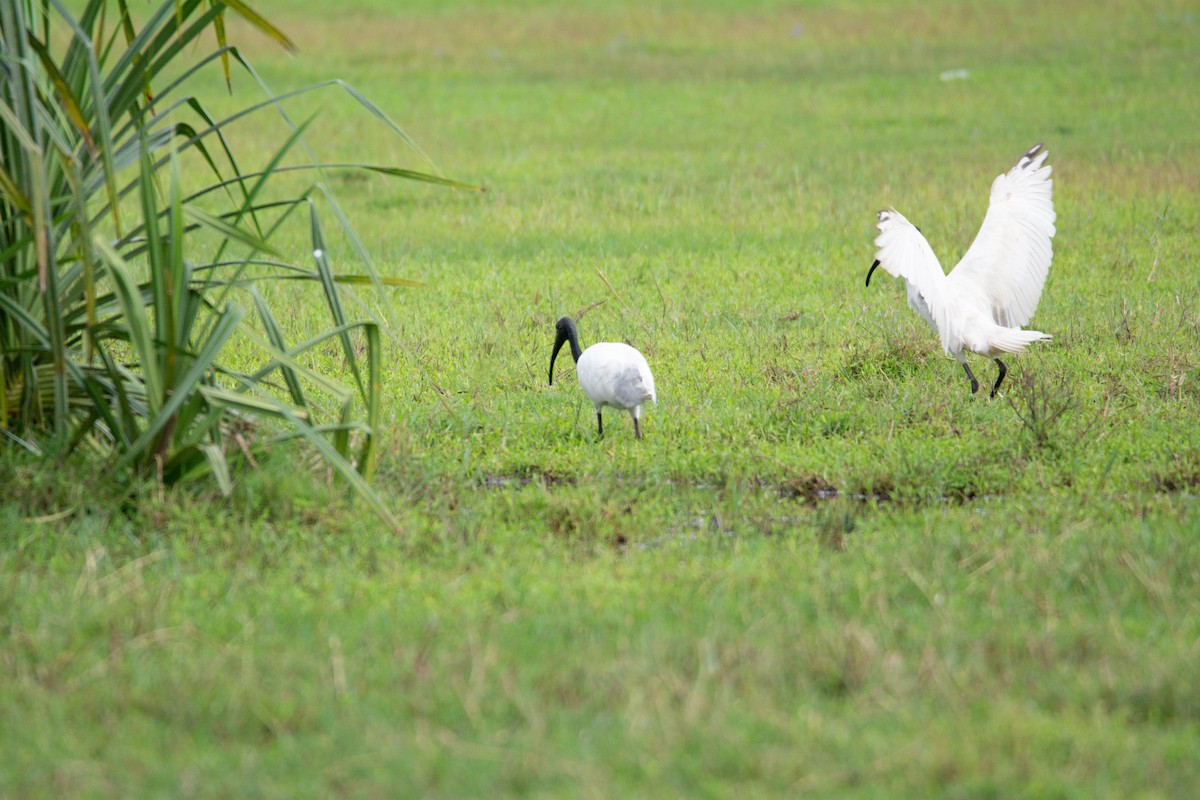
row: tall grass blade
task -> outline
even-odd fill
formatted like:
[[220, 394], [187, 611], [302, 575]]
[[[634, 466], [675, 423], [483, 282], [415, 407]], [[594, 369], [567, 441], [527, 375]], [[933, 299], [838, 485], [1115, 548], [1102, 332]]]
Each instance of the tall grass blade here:
[[[249, 290], [257, 312], [271, 346], [281, 353], [287, 350], [283, 332], [265, 300], [255, 286], [251, 285]], [[304, 392], [297, 372], [288, 365], [280, 364], [279, 368], [289, 392], [292, 402], [298, 406], [305, 405]]]
[[283, 47], [290, 53], [294, 54], [298, 52], [298, 49], [293, 41], [272, 24], [256, 12], [247, 4], [239, 0], [220, 0], [226, 5], [262, 33], [275, 41]]
[[368, 366], [367, 370], [368, 382], [368, 390], [366, 402], [367, 428], [358, 461], [359, 470], [365, 481], [369, 482], [374, 478], [377, 462], [377, 437], [381, 427], [382, 346], [379, 325], [369, 323], [363, 326], [367, 342]]
[[341, 343], [344, 357], [351, 371], [360, 394], [365, 396], [365, 389], [357, 358], [348, 331], [345, 327], [346, 319], [340, 296], [328, 258], [328, 249], [320, 226], [319, 217], [315, 204], [309, 200], [313, 255], [326, 303], [333, 323], [342, 329], [338, 337]]

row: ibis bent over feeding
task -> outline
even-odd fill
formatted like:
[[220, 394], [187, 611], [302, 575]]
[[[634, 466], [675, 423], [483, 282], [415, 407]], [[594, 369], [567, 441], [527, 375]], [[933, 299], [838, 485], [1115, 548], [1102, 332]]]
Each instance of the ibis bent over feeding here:
[[570, 317], [563, 316], [556, 322], [556, 337], [550, 362], [549, 381], [552, 386], [555, 360], [564, 343], [569, 343], [576, 366], [577, 379], [584, 392], [595, 406], [599, 435], [603, 436], [602, 406], [628, 410], [634, 421], [636, 438], [641, 439], [640, 418], [642, 404], [648, 400], [657, 403], [654, 378], [645, 359], [639, 351], [625, 343], [599, 342], [581, 351], [576, 324]]

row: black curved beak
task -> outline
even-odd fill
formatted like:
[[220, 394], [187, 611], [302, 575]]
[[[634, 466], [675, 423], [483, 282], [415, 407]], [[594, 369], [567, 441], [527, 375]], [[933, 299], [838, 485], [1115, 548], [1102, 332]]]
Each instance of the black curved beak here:
[[880, 264], [879, 260], [875, 260], [867, 273], [866, 278], [865, 284], [868, 288], [869, 286], [872, 275], [874, 271]]

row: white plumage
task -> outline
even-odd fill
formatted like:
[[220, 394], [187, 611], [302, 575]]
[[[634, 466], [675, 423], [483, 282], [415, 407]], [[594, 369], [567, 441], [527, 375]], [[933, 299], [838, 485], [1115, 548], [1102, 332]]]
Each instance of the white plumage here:
[[1035, 313], [1052, 259], [1052, 244], [1056, 217], [1052, 200], [1051, 167], [1045, 163], [1049, 153], [1039, 143], [1024, 154], [1008, 173], [999, 175], [992, 184], [988, 211], [973, 243], [949, 275], [945, 274], [936, 256], [919, 230], [895, 209], [879, 211], [876, 261], [867, 274], [867, 285], [876, 266], [906, 280], [909, 305], [936, 330], [946, 353], [961, 362], [975, 393], [979, 384], [966, 361], [966, 349], [994, 359], [1000, 370], [990, 395], [994, 397], [1008, 369], [998, 355], [1022, 352], [1029, 343], [1053, 338], [1036, 330], [1020, 330]]
[[638, 350], [624, 343], [603, 342], [594, 344], [581, 352], [576, 325], [570, 317], [561, 317], [556, 324], [556, 338], [550, 362], [549, 381], [552, 386], [555, 359], [563, 344], [569, 342], [576, 365], [576, 373], [580, 385], [596, 409], [599, 435], [603, 436], [602, 407], [608, 406], [629, 411], [634, 421], [636, 438], [641, 439], [640, 421], [641, 407], [647, 400], [657, 403], [654, 379], [646, 360]]

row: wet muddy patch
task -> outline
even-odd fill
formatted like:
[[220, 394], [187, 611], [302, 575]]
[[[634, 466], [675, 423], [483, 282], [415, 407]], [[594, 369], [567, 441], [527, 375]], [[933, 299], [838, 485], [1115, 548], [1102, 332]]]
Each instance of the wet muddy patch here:
[[520, 470], [507, 474], [492, 474], [484, 476], [479, 482], [478, 487], [484, 489], [503, 489], [522, 488], [532, 485], [541, 485], [546, 487], [567, 486], [576, 485], [577, 481], [576, 476], [557, 473], [553, 471], [532, 470]]

